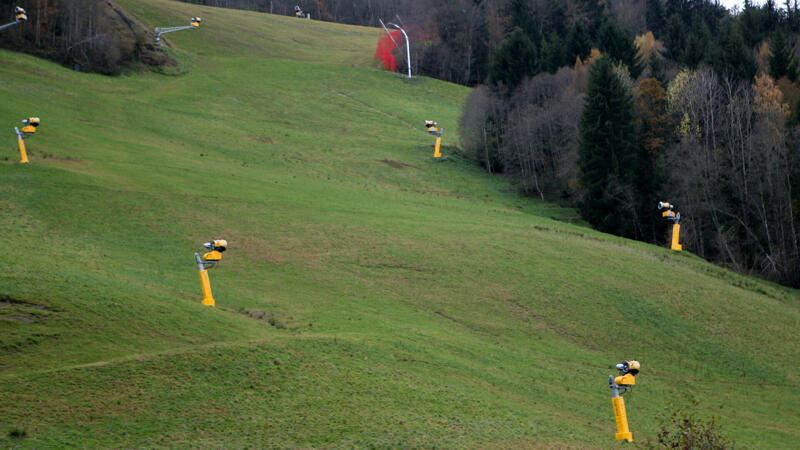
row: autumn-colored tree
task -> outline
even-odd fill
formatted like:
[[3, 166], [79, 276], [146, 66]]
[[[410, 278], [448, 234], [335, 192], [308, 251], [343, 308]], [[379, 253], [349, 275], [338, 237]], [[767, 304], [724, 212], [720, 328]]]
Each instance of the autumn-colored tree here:
[[643, 239], [652, 240], [657, 239], [664, 227], [664, 223], [656, 216], [652, 214], [652, 200], [659, 192], [664, 176], [657, 167], [666, 146], [667, 135], [672, 127], [669, 113], [666, 92], [657, 78], [649, 78], [644, 80], [639, 84], [635, 101], [635, 120], [640, 138], [641, 148], [639, 152], [637, 176], [635, 182], [636, 189], [638, 194], [640, 215], [642, 222]]
[[652, 31], [649, 31], [644, 34], [637, 36], [634, 41], [637, 49], [637, 56], [640, 61], [649, 61], [654, 55], [660, 58], [665, 49], [662, 43], [656, 39]]
[[783, 93], [768, 74], [757, 76], [754, 84], [718, 77], [712, 70], [683, 71], [674, 79], [668, 90], [669, 109], [682, 124], [677, 129], [678, 142], [668, 147], [664, 159], [664, 172], [669, 174], [670, 198], [680, 205], [687, 231], [682, 237], [687, 247], [701, 256], [720, 261], [743, 271], [757, 271], [767, 278], [795, 285], [800, 281], [792, 268], [800, 262], [800, 251], [793, 202], [792, 170], [794, 160], [787, 145], [786, 120], [788, 110], [783, 102]]
[[770, 75], [764, 74], [755, 77], [755, 82], [753, 86], [755, 96], [753, 106], [754, 110], [758, 113], [784, 119], [788, 118], [789, 114], [789, 109], [787, 105], [783, 103], [783, 94]]
[[758, 49], [755, 55], [756, 62], [758, 66], [758, 70], [762, 72], [769, 72], [769, 60], [771, 56], [769, 45], [765, 40], [758, 46]]
[[584, 62], [580, 57], [576, 58], [573, 68], [573, 88], [581, 92], [585, 91], [587, 86], [589, 75], [589, 71], [593, 63], [601, 57], [602, 53], [596, 48], [592, 48], [589, 55]]
[[665, 147], [666, 139], [670, 123], [667, 107], [667, 101], [666, 92], [659, 81], [654, 78], [647, 78], [640, 83], [638, 89], [638, 95], [635, 101], [637, 116], [637, 124], [639, 128], [643, 147], [654, 160], [658, 158]]

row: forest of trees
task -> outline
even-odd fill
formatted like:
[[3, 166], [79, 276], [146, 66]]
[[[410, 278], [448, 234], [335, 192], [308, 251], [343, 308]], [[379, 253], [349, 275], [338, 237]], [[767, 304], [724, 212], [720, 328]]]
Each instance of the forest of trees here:
[[7, 12], [8, 16], [4, 23], [12, 22], [14, 6], [20, 6], [27, 10], [28, 22], [23, 26], [17, 26], [0, 34], [0, 48], [21, 51], [52, 60], [71, 68], [111, 75], [117, 75], [138, 62], [153, 66], [167, 64], [172, 60], [152, 44], [153, 39], [146, 30], [137, 24], [122, 11], [110, 2], [103, 0], [0, 0], [0, 11]]
[[731, 13], [711, 1], [648, 0], [642, 4], [632, 1], [624, 14], [590, 0], [567, 4], [568, 17], [535, 6], [536, 1], [509, 0], [506, 36], [491, 52], [486, 81], [469, 96], [461, 120], [462, 145], [489, 171], [513, 177], [525, 193], [578, 207], [582, 217], [598, 230], [660, 244], [668, 239], [668, 223], [662, 220], [655, 206], [660, 199], [677, 205], [682, 215], [684, 249], [744, 273], [756, 274], [784, 284], [800, 288], [800, 150], [800, 93], [794, 41], [800, 26], [800, 10], [795, 2], [780, 8], [770, 1], [759, 7], [746, 2], [742, 10]]

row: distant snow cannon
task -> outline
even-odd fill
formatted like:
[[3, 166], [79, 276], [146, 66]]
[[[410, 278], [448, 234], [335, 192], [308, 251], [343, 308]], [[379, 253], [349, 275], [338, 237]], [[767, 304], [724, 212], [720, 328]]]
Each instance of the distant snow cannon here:
[[198, 266], [203, 296], [202, 305], [215, 307], [215, 301], [211, 289], [208, 273], [208, 269], [214, 268], [222, 260], [222, 253], [226, 250], [228, 245], [226, 240], [220, 239], [215, 239], [202, 245], [209, 251], [201, 256], [195, 252], [195, 260]]
[[441, 133], [438, 127], [438, 123], [430, 120], [425, 120], [425, 126], [429, 133], [436, 135]]
[[191, 17], [190, 25], [175, 27], [163, 28], [155, 27], [155, 43], [160, 45], [161, 41], [161, 35], [169, 33], [184, 30], [195, 29], [199, 27], [202, 19], [198, 17]]
[[7, 29], [16, 25], [19, 25], [27, 21], [27, 17], [26, 12], [22, 7], [17, 6], [14, 11], [15, 17], [15, 21], [4, 25], [0, 25], [0, 31]]
[[17, 127], [14, 128], [17, 138], [20, 155], [20, 163], [29, 163], [26, 148], [24, 143], [24, 139], [35, 134], [40, 123], [40, 119], [37, 117], [31, 117], [22, 121], [25, 126], [21, 129]]
[[441, 158], [442, 156], [440, 150], [441, 144], [442, 130], [439, 128], [438, 123], [430, 120], [425, 120], [425, 125], [429, 133], [436, 136], [436, 140], [433, 158]]
[[671, 249], [675, 251], [682, 251], [682, 246], [679, 242], [680, 228], [680, 221], [681, 217], [680, 213], [674, 211], [674, 205], [667, 202], [658, 202], [658, 210], [663, 210], [662, 217], [673, 222], [672, 236], [671, 241]]
[[26, 11], [22, 8], [18, 6], [16, 7], [15, 8], [15, 16], [16, 22], [21, 23], [27, 21], [27, 18]]
[[40, 124], [40, 119], [37, 117], [31, 117], [21, 121], [25, 126], [21, 130], [26, 136], [35, 134], [37, 129]]

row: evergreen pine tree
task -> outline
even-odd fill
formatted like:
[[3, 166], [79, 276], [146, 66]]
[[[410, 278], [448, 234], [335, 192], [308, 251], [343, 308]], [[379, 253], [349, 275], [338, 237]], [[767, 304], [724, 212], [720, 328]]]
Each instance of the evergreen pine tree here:
[[758, 67], [756, 61], [746, 48], [743, 40], [735, 24], [730, 21], [726, 21], [722, 26], [718, 41], [718, 46], [715, 50], [715, 54], [712, 60], [714, 68], [720, 77], [731, 76], [740, 80], [751, 81], [755, 75]]
[[792, 69], [796, 69], [793, 64], [792, 51], [787, 39], [785, 32], [781, 27], [773, 33], [770, 45], [769, 72], [773, 79], [777, 80], [784, 76], [786, 76], [791, 79], [795, 78], [795, 74], [791, 73]]
[[666, 78], [663, 61], [657, 54], [656, 52], [652, 52], [650, 56], [648, 63], [650, 74], [651, 77], [657, 79], [660, 83], [664, 83]]
[[568, 34], [566, 44], [565, 65], [573, 65], [575, 62], [577, 57], [580, 57], [583, 61], [590, 54], [591, 48], [591, 42], [588, 33], [583, 25], [580, 21], [576, 21], [573, 25]]
[[[597, 32], [608, 14], [605, 9], [606, 1], [601, 2], [601, 0], [582, 0], [576, 4], [583, 10], [583, 16], [586, 18], [584, 24], [590, 42], [597, 38]], [[574, 57], [572, 62], [574, 63]]]
[[687, 0], [666, 0], [665, 5], [665, 14], [668, 18], [676, 14], [680, 20], [688, 23], [689, 19], [688, 14], [691, 6]]
[[788, 16], [790, 31], [795, 32], [800, 31], [800, 8], [798, 5], [798, 0], [793, 0], [792, 3], [791, 10], [790, 8], [791, 14]]
[[564, 65], [565, 58], [564, 53], [564, 48], [561, 40], [557, 34], [551, 33], [548, 38], [544, 42], [541, 51], [541, 68], [551, 73], [555, 73], [558, 69]]
[[[480, 20], [473, 32], [471, 36], [472, 40], [471, 45], [471, 56], [472, 64], [469, 71], [468, 78], [469, 76], [468, 84], [473, 85], [484, 83], [488, 75], [490, 60], [490, 53], [491, 51], [489, 43], [490, 39], [489, 32], [485, 20]], [[482, 14], [484, 9], [481, 4]]]
[[664, 39], [662, 35], [665, 29], [666, 21], [664, 8], [661, 0], [647, 0], [646, 21], [648, 29], [658, 38]]
[[764, 29], [769, 30], [773, 30], [777, 28], [779, 24], [781, 19], [781, 15], [776, 6], [774, 0], [766, 0], [763, 7], [764, 14], [763, 17], [763, 23]]
[[800, 96], [792, 109], [790, 114], [789, 123], [793, 126], [797, 126], [800, 122]]
[[567, 25], [567, 7], [565, 2], [551, 2], [545, 11], [537, 11], [537, 17], [540, 18], [542, 27], [550, 32], [559, 35], [562, 41], [568, 32]]
[[582, 216], [597, 229], [626, 236], [636, 235], [632, 214], [636, 207], [634, 199], [630, 198], [633, 191], [632, 183], [637, 165], [637, 150], [633, 112], [633, 99], [629, 90], [616, 75], [612, 59], [604, 56], [594, 63], [591, 69], [583, 112], [580, 123], [580, 135], [581, 139], [579, 151], [582, 183], [585, 190], [585, 197], [580, 207]]
[[529, 8], [528, 0], [511, 0], [509, 7], [509, 12], [512, 28], [519, 28], [527, 34], [529, 38], [535, 41], [535, 28], [532, 15]]
[[791, 7], [791, 0], [784, 0], [784, 17], [785, 23], [789, 31], [791, 31], [791, 27], [794, 20], [794, 13]]
[[706, 53], [708, 41], [704, 40], [695, 33], [691, 33], [686, 46], [681, 56], [680, 61], [690, 69], [695, 69], [702, 62], [706, 59]]
[[685, 47], [686, 34], [682, 20], [677, 14], [672, 14], [669, 19], [666, 26], [665, 37], [665, 44], [667, 48], [667, 55], [672, 59], [677, 61], [680, 60]]
[[792, 58], [788, 68], [787, 76], [791, 82], [796, 82], [800, 74], [800, 67], [799, 67], [796, 59]]
[[699, 15], [695, 15], [693, 19], [691, 30], [688, 37], [686, 45], [681, 56], [681, 62], [690, 68], [694, 69], [701, 63], [709, 60], [709, 45], [712, 41], [712, 36], [704, 20]]
[[637, 51], [632, 34], [628, 30], [621, 28], [612, 18], [605, 21], [598, 34], [598, 46], [601, 51], [617, 61], [621, 62], [627, 66], [630, 74], [633, 79], [638, 78], [642, 71], [642, 67], [638, 58]]
[[493, 55], [489, 73], [490, 84], [496, 84], [502, 83], [507, 89], [507, 95], [511, 95], [518, 85], [527, 77], [534, 76], [538, 69], [536, 48], [523, 30], [516, 27], [513, 32], [503, 41]]
[[753, 47], [759, 43], [763, 36], [762, 28], [763, 24], [762, 18], [763, 14], [760, 8], [754, 5], [748, 0], [744, 0], [744, 3], [742, 11], [739, 15], [738, 19], [741, 26], [743, 39], [748, 46]]

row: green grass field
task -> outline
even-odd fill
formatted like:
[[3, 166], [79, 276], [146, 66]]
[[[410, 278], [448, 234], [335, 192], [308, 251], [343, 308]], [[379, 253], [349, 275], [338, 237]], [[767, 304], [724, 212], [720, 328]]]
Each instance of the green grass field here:
[[[715, 416], [741, 448], [793, 448], [800, 438], [800, 293], [730, 272], [690, 255], [601, 234], [571, 223], [575, 212], [520, 197], [504, 179], [490, 177], [457, 153], [457, 119], [468, 89], [424, 77], [410, 82], [379, 69], [372, 57], [380, 30], [156, 0], [117, 0], [146, 27], [180, 25], [196, 14], [205, 19], [200, 29], [166, 36], [182, 66], [165, 75], [145, 72], [114, 78], [79, 73], [24, 55], [0, 50], [0, 120], [6, 128], [0, 155], [0, 347], [0, 447], [260, 447], [613, 447], [615, 431], [607, 379], [621, 359], [636, 358], [644, 365], [635, 390], [625, 398], [636, 442], [653, 441], [668, 403], [693, 405], [703, 417]], [[210, 277], [218, 307], [203, 307], [193, 251], [210, 238], [227, 238], [230, 248]], [[43, 119], [38, 133], [27, 141], [31, 165], [19, 165], [12, 126], [32, 114]], [[433, 139], [424, 132], [423, 120], [431, 118], [443, 126], [446, 161], [431, 159]]]

